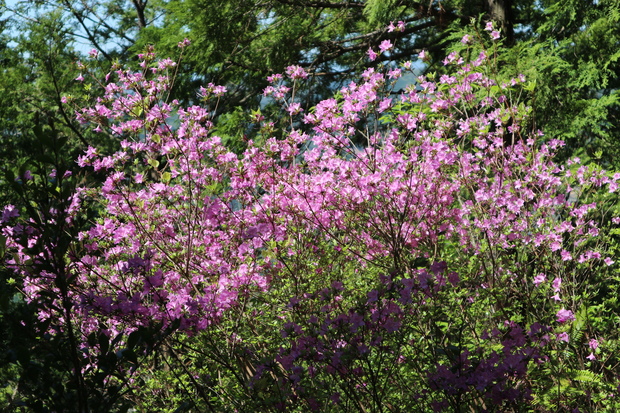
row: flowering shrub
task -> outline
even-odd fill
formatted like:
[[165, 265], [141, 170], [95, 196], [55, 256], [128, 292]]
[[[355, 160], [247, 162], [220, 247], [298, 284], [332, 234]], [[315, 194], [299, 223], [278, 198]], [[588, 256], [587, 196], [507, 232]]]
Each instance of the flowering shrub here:
[[[105, 177], [101, 187], [78, 189], [61, 215], [68, 226], [89, 200], [102, 203], [99, 217], [75, 241], [79, 247], [67, 256], [67, 284], [55, 282], [61, 273], [28, 271], [30, 257], [28, 247], [42, 235], [26, 222], [14, 225], [15, 208], [5, 208], [2, 229], [16, 255], [7, 263], [23, 276], [24, 295], [33, 302], [51, 296], [39, 315], [64, 331], [70, 316], [81, 339], [85, 375], [95, 372], [99, 352], [131, 350], [132, 371], [139, 368], [137, 342], [149, 344], [139, 354], [146, 355], [158, 344], [140, 334], [159, 330], [170, 354], [180, 350], [170, 342], [173, 331], [186, 335], [177, 345], [196, 339], [207, 350], [190, 365], [178, 361], [188, 382], [211, 410], [417, 411], [521, 409], [524, 403], [559, 407], [591, 403], [591, 393], [550, 394], [564, 380], [547, 369], [558, 364], [562, 348], [570, 342], [582, 374], [612, 375], [609, 363], [590, 370], [604, 348], [586, 324], [588, 306], [595, 292], [587, 286], [596, 268], [614, 263], [599, 240], [600, 228], [592, 216], [601, 206], [581, 201], [600, 191], [616, 192], [619, 176], [581, 165], [577, 159], [562, 167], [551, 160], [561, 141], [542, 141], [542, 134], [528, 129], [527, 108], [510, 99], [524, 81], [523, 77], [500, 83], [485, 74], [490, 62], [484, 52], [470, 63], [451, 53], [444, 63], [454, 70], [439, 77], [420, 77], [400, 95], [393, 96], [394, 83], [413, 65], [369, 69], [333, 97], [307, 109], [294, 99], [308, 73], [296, 66], [272, 77], [265, 93], [279, 103], [290, 120], [290, 128], [273, 138], [270, 122], [256, 114], [260, 140], [249, 141], [243, 154], [235, 155], [213, 132], [212, 113], [225, 88], [211, 84], [199, 91], [200, 105], [185, 107], [167, 100], [174, 61], [157, 61], [151, 52], [142, 56], [143, 73], [118, 69], [93, 107], [81, 109], [77, 116], [84, 124], [119, 137], [121, 149], [107, 156], [90, 147], [78, 160], [79, 167]], [[390, 51], [387, 41], [369, 56]], [[56, 312], [69, 305], [72, 312]]]

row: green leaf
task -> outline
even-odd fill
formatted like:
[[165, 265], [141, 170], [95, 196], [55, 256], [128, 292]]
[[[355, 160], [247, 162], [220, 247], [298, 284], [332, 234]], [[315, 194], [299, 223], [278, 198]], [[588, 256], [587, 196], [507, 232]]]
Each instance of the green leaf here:
[[601, 381], [601, 377], [597, 374], [591, 371], [587, 370], [577, 370], [573, 372], [573, 377], [572, 375], [573, 380], [580, 381], [586, 383], [600, 383]]
[[98, 342], [100, 346], [100, 349], [102, 354], [106, 354], [108, 352], [109, 346], [109, 339], [107, 335], [101, 332], [98, 336]]
[[0, 234], [0, 259], [3, 259], [6, 251], [6, 242], [7, 240], [5, 235]]
[[536, 80], [532, 80], [534, 81], [529, 81], [525, 84], [524, 89], [529, 92], [533, 92], [535, 90], [536, 86]]

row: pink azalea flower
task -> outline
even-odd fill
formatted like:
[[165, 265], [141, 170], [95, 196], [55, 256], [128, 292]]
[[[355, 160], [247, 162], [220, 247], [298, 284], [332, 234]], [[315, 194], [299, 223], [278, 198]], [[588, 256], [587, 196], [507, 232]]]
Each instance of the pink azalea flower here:
[[557, 312], [556, 316], [559, 323], [564, 323], [566, 322], [575, 320], [575, 318], [574, 314], [571, 310], [567, 310], [563, 308]]
[[270, 83], [277, 83], [277, 82], [282, 80], [283, 78], [282, 74], [274, 74], [267, 77], [267, 81]]
[[185, 48], [185, 47], [190, 45], [191, 43], [191, 41], [187, 38], [185, 38], [185, 39], [177, 44], [178, 47], [181, 48]]
[[295, 115], [301, 112], [302, 111], [300, 103], [295, 102], [290, 104], [287, 109], [290, 115]]
[[393, 45], [390, 40], [385, 40], [380, 43], [379, 48], [381, 52], [385, 52], [391, 49], [392, 49]]
[[538, 286], [546, 280], [546, 275], [541, 273], [535, 277], [533, 282], [535, 286]]
[[300, 66], [296, 65], [292, 65], [286, 68], [286, 74], [292, 79], [304, 79], [308, 77], [308, 73]]
[[395, 26], [393, 22], [390, 22], [390, 24], [388, 27], [388, 32], [392, 32], [396, 31], [397, 32], [401, 32], [405, 30], [405, 24], [403, 21], [399, 21], [396, 26]]
[[369, 55], [369, 60], [372, 61], [376, 60], [377, 56], [377, 53], [371, 48], [370, 47], [367, 51], [368, 57]]
[[392, 100], [389, 98], [385, 98], [387, 99], [384, 99], [380, 102], [378, 111], [381, 113], [390, 108], [392, 104]]
[[562, 250], [560, 255], [563, 261], [568, 261], [572, 259], [571, 253], [565, 250]]

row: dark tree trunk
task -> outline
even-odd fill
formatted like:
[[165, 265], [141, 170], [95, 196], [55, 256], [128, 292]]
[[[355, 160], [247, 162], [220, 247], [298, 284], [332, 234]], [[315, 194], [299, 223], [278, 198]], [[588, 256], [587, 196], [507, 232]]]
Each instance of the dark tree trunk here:
[[485, 0], [487, 9], [492, 20], [497, 23], [506, 39], [506, 44], [510, 45], [514, 44], [514, 34], [512, 6], [512, 0]]

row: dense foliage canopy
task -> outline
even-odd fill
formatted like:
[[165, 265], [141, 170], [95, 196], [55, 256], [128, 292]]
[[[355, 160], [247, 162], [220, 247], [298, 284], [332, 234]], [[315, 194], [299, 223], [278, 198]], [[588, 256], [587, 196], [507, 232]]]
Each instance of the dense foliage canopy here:
[[[220, 132], [239, 138], [247, 133], [247, 113], [259, 107], [267, 75], [282, 72], [289, 64], [298, 64], [309, 72], [312, 80], [306, 87], [306, 104], [312, 105], [352, 79], [368, 65], [365, 58], [368, 49], [388, 39], [396, 45], [393, 51], [380, 57], [380, 61], [410, 59], [424, 49], [432, 56], [426, 70], [444, 70], [441, 62], [465, 32], [479, 33], [486, 21], [493, 20], [502, 34], [502, 44], [498, 51], [499, 71], [508, 79], [522, 73], [537, 84], [533, 93], [523, 97], [534, 110], [533, 122], [553, 137], [562, 137], [569, 145], [569, 153], [583, 147], [589, 156], [608, 162], [616, 158], [617, 79], [620, 5], [614, 0], [445, 0], [439, 1], [383, 0], [347, 1], [274, 0], [228, 1], [179, 0], [135, 1], [122, 0], [94, 1], [45, 0], [12, 2], [3, 16], [5, 67], [12, 69], [2, 79], [7, 108], [24, 109], [23, 101], [35, 105], [28, 111], [43, 112], [58, 118], [55, 124], [71, 122], [63, 114], [58, 92], [70, 90], [76, 61], [85, 50], [96, 49], [108, 66], [116, 61], [135, 64], [134, 56], [150, 43], [164, 56], [177, 56], [176, 44], [187, 37], [194, 45], [185, 52], [172, 95], [188, 103], [194, 100], [197, 87], [210, 83], [226, 85], [229, 92], [220, 104]], [[405, 30], [390, 30], [399, 20], [406, 24]]]

